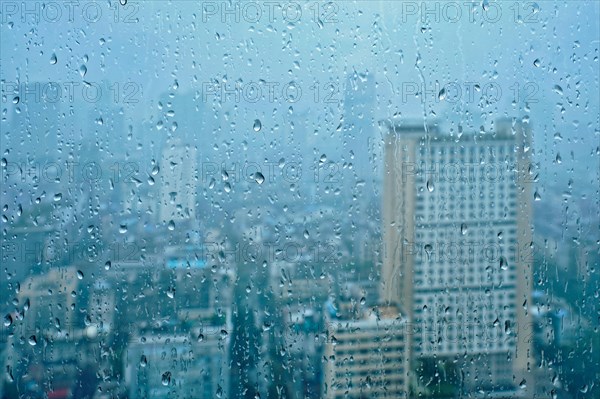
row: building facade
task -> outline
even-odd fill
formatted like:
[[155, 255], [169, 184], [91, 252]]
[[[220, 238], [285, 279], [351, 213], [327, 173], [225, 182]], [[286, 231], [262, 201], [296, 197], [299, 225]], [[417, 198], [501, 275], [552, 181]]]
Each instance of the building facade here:
[[325, 305], [325, 321], [327, 332], [327, 339], [324, 350], [324, 364], [322, 398], [330, 399], [345, 398], [408, 398], [409, 386], [409, 357], [410, 337], [408, 320], [400, 315], [396, 307], [381, 307], [378, 313], [355, 308], [361, 306], [355, 301], [338, 302], [337, 307], [331, 301]]
[[533, 179], [530, 175], [529, 149], [531, 133], [528, 126], [507, 120], [497, 121], [495, 132], [452, 136], [443, 134], [435, 127], [390, 125], [385, 145], [383, 216], [384, 250], [381, 297], [384, 302], [401, 304], [414, 324], [415, 329], [412, 359], [435, 358], [459, 359], [465, 379], [460, 383], [465, 390], [526, 391], [528, 370], [533, 363], [531, 347], [531, 315], [528, 311], [531, 293], [533, 259], [531, 221]]

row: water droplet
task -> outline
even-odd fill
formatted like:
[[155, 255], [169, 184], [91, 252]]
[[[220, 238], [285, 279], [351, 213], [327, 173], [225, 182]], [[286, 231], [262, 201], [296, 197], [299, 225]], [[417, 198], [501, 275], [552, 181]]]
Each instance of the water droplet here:
[[13, 322], [12, 316], [10, 314], [6, 314], [8, 315], [5, 315], [3, 320], [3, 324], [5, 327], [9, 327]]
[[106, 261], [105, 264], [105, 270], [108, 270], [106, 271], [110, 270], [112, 265], [110, 260], [108, 261]]
[[171, 373], [172, 372], [168, 371], [162, 374], [162, 385], [167, 386], [170, 384], [171, 380]]
[[433, 192], [434, 190], [434, 185], [432, 181], [428, 180], [426, 184], [427, 188], [427, 189], [429, 192]]
[[536, 67], [540, 67], [541, 63], [542, 62], [538, 59], [535, 59], [533, 63], [534, 66]]
[[510, 335], [512, 333], [511, 324], [509, 320], [506, 320], [504, 330], [506, 335]]
[[254, 179], [259, 185], [263, 183], [265, 180], [264, 175], [262, 173], [258, 172], [257, 171], [254, 175]]
[[555, 85], [553, 89], [555, 90], [553, 91], [560, 95], [563, 95], [563, 90], [561, 86], [557, 85]]
[[127, 4], [127, 0], [120, 0], [120, 4], [124, 6]]
[[534, 201], [540, 201], [541, 199], [541, 195], [538, 193], [537, 189], [534, 193]]
[[78, 270], [77, 273], [77, 277], [80, 281], [81, 280], [84, 278], [84, 275], [82, 271], [80, 270]]
[[438, 98], [441, 102], [442, 101], [445, 99], [446, 95], [446, 93], [445, 88], [442, 88], [438, 94]]
[[519, 384], [520, 389], [525, 389], [526, 387], [526, 381], [524, 378]]
[[15, 96], [13, 99], [13, 103], [16, 104], [18, 104], [20, 102], [20, 98], [19, 96]]
[[175, 228], [175, 222], [172, 220], [171, 219], [168, 223], [168, 227], [167, 225], [168, 230], [173, 231]]
[[501, 256], [500, 259], [500, 268], [503, 270], [507, 270], [508, 268], [508, 264], [507, 259], [503, 256]]
[[142, 367], [146, 367], [147, 363], [147, 357], [144, 355], [142, 355], [140, 359], [140, 366]]
[[253, 130], [256, 132], [258, 132], [262, 129], [262, 125], [260, 120], [258, 119], [257, 118], [254, 122], [253, 126]]
[[175, 289], [172, 287], [170, 287], [167, 291], [166, 293], [169, 298], [172, 299], [174, 298], [175, 294]]
[[468, 228], [466, 224], [464, 223], [462, 223], [460, 227], [461, 233], [462, 235], [466, 235], [467, 233]]
[[79, 73], [82, 78], [87, 74], [87, 67], [85, 65], [81, 65], [79, 69]]
[[28, 340], [28, 343], [32, 346], [38, 345], [37, 344], [37, 339], [35, 335], [31, 335]]
[[50, 64], [54, 65], [57, 64], [57, 57], [55, 53], [53, 53], [50, 59]]
[[320, 157], [319, 162], [322, 164], [326, 162], [327, 160], [327, 156], [324, 154], [323, 153]]
[[128, 230], [127, 225], [123, 224], [122, 223], [119, 227], [119, 233], [123, 234], [127, 232]]
[[56, 193], [58, 194], [55, 194], [53, 198], [55, 202], [56, 201], [57, 202], [61, 200], [62, 198], [62, 194], [60, 193]]
[[424, 247], [424, 249], [427, 255], [428, 260], [430, 259], [433, 249], [432, 245], [430, 244], [426, 244]]

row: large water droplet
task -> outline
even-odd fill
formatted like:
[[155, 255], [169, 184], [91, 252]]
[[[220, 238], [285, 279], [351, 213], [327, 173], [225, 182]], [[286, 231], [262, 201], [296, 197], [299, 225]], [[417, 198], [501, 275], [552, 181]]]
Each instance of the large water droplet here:
[[262, 173], [258, 172], [257, 171], [254, 175], [254, 179], [259, 185], [263, 183], [265, 180], [264, 175]]
[[31, 335], [28, 340], [28, 343], [32, 346], [38, 345], [37, 344], [37, 339], [35, 335]]
[[500, 268], [503, 270], [507, 270], [508, 268], [508, 264], [507, 259], [503, 256], [501, 256], [500, 259]]
[[525, 389], [526, 387], [526, 381], [524, 378], [519, 384], [520, 389]]
[[50, 64], [55, 65], [57, 62], [57, 57], [55, 53], [53, 53], [50, 59]]
[[425, 253], [426, 251], [427, 259], [429, 260], [431, 256], [433, 249], [432, 245], [430, 244], [426, 244], [424, 247]]
[[140, 366], [142, 367], [146, 367], [147, 363], [147, 357], [144, 355], [142, 355], [140, 359]]
[[555, 92], [560, 95], [563, 95], [563, 90], [561, 86], [557, 85], [555, 85], [553, 89], [554, 91]]
[[82, 78], [87, 74], [87, 67], [85, 65], [81, 65], [79, 69], [79, 73]]
[[168, 230], [173, 231], [175, 228], [175, 222], [172, 220], [171, 219], [168, 223], [168, 227], [167, 225]]
[[433, 182], [430, 180], [428, 180], [426, 184], [427, 188], [427, 189], [429, 192], [433, 192], [435, 187], [434, 186]]
[[168, 371], [162, 374], [162, 385], [167, 386], [170, 384], [171, 380], [171, 373], [172, 372]]
[[438, 94], [438, 98], [441, 102], [442, 101], [445, 99], [446, 95], [446, 93], [445, 88], [442, 88]]
[[254, 122], [253, 126], [253, 130], [256, 132], [258, 132], [262, 129], [262, 125], [260, 120], [258, 119], [257, 118]]

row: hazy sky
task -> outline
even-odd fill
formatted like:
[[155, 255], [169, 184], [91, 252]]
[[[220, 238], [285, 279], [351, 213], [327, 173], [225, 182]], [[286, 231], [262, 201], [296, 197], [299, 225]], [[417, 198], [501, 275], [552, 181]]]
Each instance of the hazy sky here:
[[[2, 2], [2, 52], [1, 75], [4, 82], [26, 81], [33, 82], [107, 82], [124, 92], [126, 83], [135, 83], [137, 104], [119, 103], [131, 120], [158, 119], [157, 98], [178, 83], [177, 92], [196, 91], [203, 101], [209, 82], [219, 81], [222, 87], [232, 87], [236, 82], [244, 87], [262, 80], [275, 86], [275, 95], [281, 97], [282, 88], [294, 81], [293, 90], [302, 89], [301, 99], [294, 104], [284, 100], [235, 102], [231, 96], [221, 105], [242, 123], [259, 117], [267, 126], [284, 117], [290, 105], [316, 119], [342, 112], [340, 104], [324, 102], [329, 87], [341, 91], [331, 98], [342, 100], [346, 76], [354, 71], [374, 73], [377, 81], [376, 117], [382, 119], [396, 115], [412, 119], [435, 115], [452, 127], [458, 122], [468, 129], [490, 128], [490, 121], [500, 116], [529, 116], [534, 127], [537, 158], [546, 166], [545, 181], [556, 173], [575, 176], [586, 187], [598, 182], [599, 156], [594, 149], [600, 145], [599, 96], [599, 3], [595, 1], [539, 2], [535, 10], [530, 3], [496, 2], [474, 3], [472, 9], [461, 2], [342, 1], [330, 4], [300, 1], [284, 8], [261, 1], [242, 6], [238, 16], [226, 15], [224, 2], [164, 1], [129, 2], [125, 7], [116, 2], [86, 2], [72, 11], [72, 21], [65, 6], [59, 19], [52, 9], [36, 11], [40, 20], [36, 25], [31, 15], [22, 16], [21, 2]], [[425, 86], [425, 104], [411, 93]], [[94, 23], [86, 23], [96, 10], [102, 13]], [[3, 98], [3, 108], [12, 108], [11, 97]], [[488, 104], [482, 98], [483, 92], [493, 97]], [[263, 13], [255, 23], [256, 7]], [[319, 98], [315, 100], [315, 83], [318, 82]], [[437, 91], [452, 82], [444, 94]], [[555, 132], [561, 133], [562, 141], [554, 139]], [[88, 68], [82, 79], [80, 66]], [[558, 152], [563, 163], [554, 163]], [[302, 15], [294, 13], [301, 4]], [[58, 62], [50, 63], [54, 53]], [[29, 2], [41, 7], [42, 2]]]

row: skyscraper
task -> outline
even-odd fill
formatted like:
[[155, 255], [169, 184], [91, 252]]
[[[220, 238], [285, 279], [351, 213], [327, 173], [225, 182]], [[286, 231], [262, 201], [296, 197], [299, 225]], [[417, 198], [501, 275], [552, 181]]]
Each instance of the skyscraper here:
[[508, 120], [496, 122], [496, 131], [456, 136], [442, 134], [435, 126], [411, 125], [390, 125], [385, 145], [383, 216], [384, 252], [381, 295], [384, 302], [401, 304], [415, 325], [413, 361], [431, 358], [445, 358], [458, 361], [463, 374], [462, 387], [468, 390], [518, 390], [525, 394], [529, 385], [527, 371], [532, 364], [530, 338], [532, 334], [529, 311], [532, 281], [532, 249], [531, 210], [532, 196], [529, 162], [530, 129], [528, 125]]

